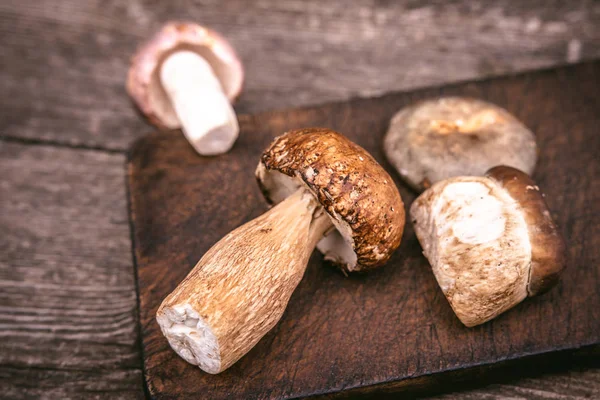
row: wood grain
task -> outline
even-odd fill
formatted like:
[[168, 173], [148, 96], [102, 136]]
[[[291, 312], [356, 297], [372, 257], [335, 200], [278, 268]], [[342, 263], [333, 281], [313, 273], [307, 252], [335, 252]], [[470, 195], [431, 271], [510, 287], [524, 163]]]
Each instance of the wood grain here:
[[600, 5], [592, 0], [562, 2], [493, 0], [430, 1], [426, 2], [371, 0], [348, 2], [341, 0], [319, 1], [276, 0], [246, 1], [172, 1], [146, 0], [119, 1], [89, 0], [39, 0], [25, 4], [22, 0], [3, 0], [0, 4], [0, 35], [4, 43], [0, 48], [0, 90], [3, 94], [0, 104], [4, 116], [0, 121], [0, 136], [109, 149], [125, 150], [131, 141], [147, 131], [147, 125], [136, 113], [124, 90], [124, 82], [130, 58], [137, 46], [169, 19], [187, 19], [206, 24], [223, 33], [239, 52], [247, 70], [245, 87], [237, 106], [238, 112], [249, 112], [311, 104], [483, 77], [600, 57]]
[[[452, 393], [431, 397], [431, 399], [444, 400], [516, 399], [523, 400], [549, 400], [554, 399], [585, 400], [597, 398], [600, 387], [600, 380], [598, 376], [598, 369], [587, 369], [571, 365], [571, 370], [567, 372], [555, 372], [548, 374], [543, 378], [525, 378], [515, 379], [511, 382], [507, 383], [489, 385], [473, 390]], [[541, 366], [537, 365], [532, 367], [533, 370], [542, 370]], [[522, 372], [526, 374], [531, 372]]]
[[136, 344], [135, 311], [136, 306], [122, 172], [123, 156], [90, 151], [74, 151], [43, 146], [29, 146], [0, 142], [0, 274], [0, 393], [8, 398], [44, 396], [65, 399], [70, 391], [83, 393], [104, 392], [107, 397], [139, 397], [142, 393], [138, 348]]
[[[140, 355], [129, 332], [131, 320], [126, 310], [134, 307], [133, 282], [121, 277], [132, 275], [127, 228], [108, 230], [107, 214], [124, 223], [125, 191], [114, 183], [122, 181], [122, 156], [74, 149], [78, 147], [95, 147], [116, 152], [124, 151], [132, 139], [148, 133], [148, 127], [135, 112], [125, 94], [123, 83], [129, 57], [137, 45], [167, 19], [186, 18], [202, 21], [227, 35], [242, 54], [248, 73], [246, 89], [236, 108], [245, 113], [328, 101], [511, 72], [599, 57], [600, 8], [594, 0], [562, 2], [490, 0], [462, 1], [318, 1], [274, 0], [249, 2], [241, 0], [161, 1], [40, 0], [33, 2], [6, 0], [0, 2], [0, 91], [0, 146], [2, 150], [0, 161], [0, 272], [4, 284], [0, 290], [0, 392], [6, 398], [132, 398], [141, 396], [141, 364], [135, 360]], [[599, 396], [600, 368], [581, 368], [571, 372], [518, 380], [443, 397], [460, 399], [521, 398], [546, 399], [594, 398]], [[99, 282], [92, 281], [81, 291], [71, 284], [80, 273], [99, 274]], [[81, 321], [77, 307], [100, 313], [92, 318], [100, 334]], [[33, 218], [44, 213], [39, 223], [61, 234], [56, 238], [33, 227]], [[72, 149], [21, 145], [8, 142], [39, 143], [68, 146]], [[123, 311], [107, 308], [114, 297]], [[71, 223], [88, 215], [97, 217], [85, 223]], [[110, 250], [103, 242], [120, 243]], [[44, 318], [44, 327], [39, 329], [37, 318]], [[70, 171], [86, 171], [86, 178]], [[65, 292], [63, 297], [49, 281]], [[97, 225], [99, 236], [88, 225]], [[65, 320], [72, 325], [65, 333]], [[53, 180], [48, 171], [57, 172]], [[98, 242], [100, 250], [91, 250]]]
[[[579, 348], [600, 343], [600, 294], [598, 287], [600, 248], [600, 163], [595, 149], [600, 148], [600, 138], [596, 133], [600, 118], [600, 101], [595, 93], [600, 83], [600, 62], [486, 81], [305, 108], [240, 117], [241, 135], [232, 152], [217, 158], [199, 158], [177, 131], [151, 135], [137, 142], [130, 155], [129, 178], [140, 303], [142, 339], [147, 383], [154, 398], [195, 397], [206, 393], [212, 398], [292, 398], [319, 395], [332, 397], [365, 394], [371, 395], [447, 384], [462, 378], [461, 370], [470, 375], [482, 368], [501, 362], [564, 349]], [[275, 135], [299, 126], [323, 126], [338, 130], [371, 152], [386, 167], [380, 143], [391, 116], [403, 105], [441, 94], [470, 96], [485, 99], [508, 109], [536, 133], [541, 156], [534, 177], [544, 192], [550, 209], [569, 244], [568, 269], [560, 286], [543, 296], [529, 300], [484, 325], [467, 329], [456, 319], [434, 279], [409, 224], [400, 249], [384, 269], [369, 275], [346, 278], [323, 264], [322, 257], [314, 253], [303, 281], [299, 284], [280, 323], [246, 356], [220, 376], [207, 375], [186, 363], [170, 349], [153, 317], [160, 302], [182, 279], [206, 250], [229, 231], [264, 211], [265, 206], [251, 176], [260, 154]], [[394, 176], [407, 206], [415, 196]]]

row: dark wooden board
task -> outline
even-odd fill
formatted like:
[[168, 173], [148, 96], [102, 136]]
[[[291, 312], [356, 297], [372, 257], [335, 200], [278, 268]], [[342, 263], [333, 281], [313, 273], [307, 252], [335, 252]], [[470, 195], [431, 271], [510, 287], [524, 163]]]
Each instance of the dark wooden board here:
[[[410, 93], [401, 93], [301, 109], [240, 116], [241, 137], [229, 154], [213, 158], [199, 158], [178, 132], [157, 133], [140, 140], [132, 148], [128, 165], [130, 203], [138, 281], [144, 371], [150, 394], [157, 398], [183, 397], [238, 398], [291, 398], [325, 394], [340, 396], [384, 392], [431, 386], [463, 375], [490, 369], [494, 365], [539, 354], [600, 344], [600, 135], [596, 134], [600, 125], [600, 63], [589, 63], [565, 68]], [[208, 375], [181, 360], [169, 347], [154, 319], [155, 312], [162, 299], [179, 283], [208, 248], [228, 232], [267, 209], [254, 182], [253, 172], [260, 154], [273, 137], [289, 129], [308, 126], [324, 126], [337, 129], [367, 149], [390, 171], [381, 151], [381, 139], [394, 112], [413, 101], [439, 95], [465, 95], [486, 99], [508, 109], [536, 132], [541, 156], [534, 177], [547, 195], [548, 204], [569, 244], [569, 264], [562, 283], [548, 294], [528, 300], [489, 323], [468, 330], [455, 317], [437, 285], [409, 223], [401, 247], [386, 267], [369, 275], [345, 277], [324, 263], [316, 252], [280, 323], [242, 360], [221, 375]], [[415, 196], [393, 175], [408, 207]]]
[[41, 398], [51, 399], [90, 398], [130, 399], [143, 397], [143, 382], [136, 326], [136, 303], [123, 172], [124, 155], [88, 150], [76, 150], [39, 145], [0, 142], [0, 399]]

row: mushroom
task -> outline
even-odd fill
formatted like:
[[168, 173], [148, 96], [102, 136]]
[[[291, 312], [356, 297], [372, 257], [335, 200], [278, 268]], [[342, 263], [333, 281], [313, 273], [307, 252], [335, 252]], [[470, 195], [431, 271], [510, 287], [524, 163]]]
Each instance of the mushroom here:
[[506, 165], [515, 167], [531, 175], [536, 164], [537, 154], [535, 138], [531, 131], [507, 111], [490, 103], [475, 99], [456, 97], [445, 97], [423, 101], [403, 109], [393, 116], [387, 133], [384, 140], [384, 149], [387, 157], [405, 181], [416, 190], [420, 192], [426, 189], [436, 182], [456, 176], [481, 176], [490, 168], [497, 165]]
[[232, 147], [238, 136], [239, 128], [235, 112], [230, 104], [240, 93], [244, 75], [242, 65], [233, 49], [224, 38], [212, 30], [192, 23], [170, 22], [165, 25], [154, 37], [138, 50], [132, 60], [127, 82], [127, 90], [141, 111], [154, 124], [163, 129], [174, 129], [181, 128], [188, 140], [197, 152], [202, 155], [213, 155], [225, 153]]
[[277, 138], [263, 154], [256, 172], [257, 181], [268, 201], [277, 204], [267, 212], [229, 233], [208, 251], [184, 280], [163, 302], [157, 312], [157, 320], [170, 345], [183, 359], [209, 373], [218, 373], [228, 368], [245, 354], [279, 321], [293, 292], [303, 276], [310, 256], [316, 246], [331, 260], [346, 271], [365, 271], [384, 264], [400, 244], [405, 220], [402, 199], [390, 176], [366, 151], [340, 134], [326, 129], [312, 128], [289, 132]]
[[484, 177], [467, 176], [451, 178], [437, 183], [423, 193], [415, 200], [410, 209], [410, 216], [424, 254], [429, 261], [438, 283], [458, 318], [468, 327], [484, 323], [516, 305], [529, 296], [535, 296], [548, 290], [559, 281], [559, 276], [565, 265], [566, 253], [565, 243], [552, 218], [539, 188], [527, 174], [512, 167], [500, 166], [490, 169]]

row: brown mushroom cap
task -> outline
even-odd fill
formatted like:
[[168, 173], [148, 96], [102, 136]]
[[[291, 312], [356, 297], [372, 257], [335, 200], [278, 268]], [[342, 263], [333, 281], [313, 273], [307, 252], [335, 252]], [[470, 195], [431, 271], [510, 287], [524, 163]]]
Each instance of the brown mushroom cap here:
[[170, 55], [177, 51], [186, 50], [195, 52], [201, 56], [210, 64], [219, 80], [227, 97], [232, 101], [240, 94], [244, 77], [243, 67], [234, 50], [224, 38], [216, 32], [196, 24], [183, 22], [168, 22], [158, 33], [139, 49], [132, 59], [127, 81], [127, 89], [130, 95], [144, 115], [154, 124], [162, 128], [171, 129], [179, 128], [181, 124], [161, 83], [159, 74], [162, 63]]
[[560, 274], [565, 267], [566, 261], [566, 246], [563, 238], [553, 220], [547, 205], [539, 188], [527, 174], [514, 168], [503, 166], [498, 166], [489, 170], [486, 175], [508, 191], [509, 195], [518, 202], [521, 207], [527, 225], [531, 247], [531, 262], [528, 286], [528, 296], [534, 296], [545, 292], [558, 282]]
[[436, 182], [455, 176], [481, 176], [490, 168], [497, 165], [509, 165], [531, 174], [536, 164], [537, 152], [535, 138], [532, 132], [507, 111], [493, 104], [475, 99], [455, 97], [447, 97], [423, 101], [403, 109], [392, 118], [389, 129], [384, 140], [384, 148], [387, 157], [405, 181], [418, 191], [424, 190]]
[[311, 128], [288, 132], [276, 138], [269, 148], [263, 153], [256, 172], [257, 181], [267, 201], [272, 204], [280, 202], [304, 185], [318, 200], [337, 228], [319, 242], [317, 248], [329, 259], [348, 272], [372, 269], [385, 263], [400, 244], [405, 221], [404, 206], [397, 188], [389, 175], [369, 153], [337, 132], [321, 128]]

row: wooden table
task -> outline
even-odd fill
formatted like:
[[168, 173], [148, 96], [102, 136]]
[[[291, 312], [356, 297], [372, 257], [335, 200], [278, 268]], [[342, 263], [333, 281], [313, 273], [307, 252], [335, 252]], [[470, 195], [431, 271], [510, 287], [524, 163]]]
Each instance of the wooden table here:
[[[600, 57], [600, 3], [589, 1], [556, 3], [479, 0], [444, 2], [326, 1], [265, 0], [261, 1], [116, 1], [86, 0], [38, 1], [5, 0], [0, 3], [0, 163], [0, 393], [7, 398], [144, 398], [136, 315], [136, 302], [124, 180], [125, 153], [132, 140], [152, 130], [134, 110], [123, 88], [129, 58], [138, 44], [168, 19], [189, 19], [203, 22], [224, 33], [238, 49], [247, 69], [247, 85], [236, 107], [242, 113], [330, 101], [539, 68]], [[534, 399], [600, 398], [600, 365], [588, 360], [565, 368], [558, 366], [549, 373], [488, 384], [476, 383], [441, 398], [455, 399], [523, 398]]]

